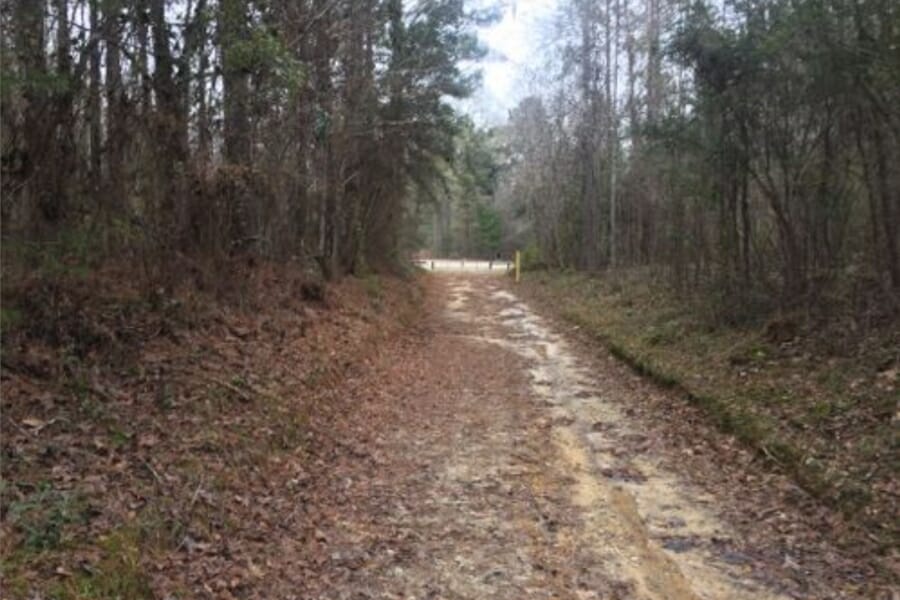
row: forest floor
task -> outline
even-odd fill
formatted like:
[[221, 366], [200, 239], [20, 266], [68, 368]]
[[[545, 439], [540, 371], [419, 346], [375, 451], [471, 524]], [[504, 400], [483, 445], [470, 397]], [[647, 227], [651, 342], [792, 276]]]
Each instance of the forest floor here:
[[751, 449], [715, 428], [677, 393], [650, 382], [566, 326], [540, 316], [522, 301], [505, 276], [441, 274], [424, 277], [424, 297], [411, 284], [373, 279], [343, 283], [326, 304], [310, 308], [286, 296], [277, 311], [229, 311], [143, 344], [138, 363], [82, 370], [79, 388], [63, 388], [37, 350], [5, 353], [3, 379], [3, 596], [14, 598], [577, 598], [629, 599], [892, 598], [897, 573], [886, 563], [841, 547], [842, 518], [763, 463]]

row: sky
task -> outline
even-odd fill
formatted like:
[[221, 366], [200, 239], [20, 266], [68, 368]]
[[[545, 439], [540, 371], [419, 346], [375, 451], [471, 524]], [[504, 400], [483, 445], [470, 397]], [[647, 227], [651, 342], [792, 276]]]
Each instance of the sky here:
[[542, 51], [546, 52], [548, 44], [548, 32], [561, 0], [504, 0], [502, 4], [502, 18], [492, 25], [479, 28], [478, 37], [489, 52], [484, 59], [471, 67], [482, 70], [483, 85], [473, 96], [460, 103], [461, 108], [473, 117], [476, 123], [483, 125], [496, 125], [505, 121], [509, 110], [532, 90], [528, 71], [543, 63]]

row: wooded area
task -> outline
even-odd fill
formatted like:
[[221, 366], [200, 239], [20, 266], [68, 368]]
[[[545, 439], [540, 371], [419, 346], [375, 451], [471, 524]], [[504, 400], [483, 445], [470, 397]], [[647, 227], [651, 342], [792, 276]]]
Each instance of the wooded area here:
[[842, 305], [859, 314], [891, 314], [900, 296], [900, 232], [900, 5], [889, 0], [782, 0], [714, 3], [659, 0], [569, 0], [564, 6], [541, 81], [545, 93], [524, 99], [512, 113], [509, 126], [496, 134], [508, 142], [512, 164], [497, 193], [510, 221], [521, 213], [533, 234], [532, 262], [550, 267], [596, 270], [609, 267], [649, 266], [666, 273], [679, 290], [707, 297], [720, 316], [735, 321], [762, 311]]
[[[0, 328], [0, 596], [66, 600], [379, 597], [538, 598], [893, 598], [897, 588], [900, 349], [900, 3], [896, 0], [1, 0], [0, 10], [0, 221], [2, 277]], [[480, 76], [498, 65], [530, 75], [501, 98], [485, 95]], [[479, 270], [464, 259], [508, 259], [519, 249], [514, 278], [495, 262]], [[450, 259], [420, 277], [411, 258]]]
[[503, 224], [496, 197], [499, 181], [507, 160], [506, 151], [494, 131], [476, 127], [470, 120], [464, 120], [454, 140], [454, 151], [451, 162], [442, 161], [439, 167], [440, 176], [416, 205], [416, 221], [420, 227], [411, 236], [412, 242], [431, 251], [437, 257], [477, 257], [487, 259], [494, 258], [499, 253], [509, 257], [514, 244], [513, 240], [504, 239]]
[[478, 77], [461, 73], [460, 63], [480, 55], [472, 27], [489, 15], [468, 10], [460, 0], [408, 4], [398, 0], [15, 0], [3, 4], [2, 133], [4, 264], [34, 271], [53, 263], [125, 259], [139, 266], [150, 287], [165, 283], [200, 260], [215, 265], [245, 255], [282, 260], [293, 257], [316, 258], [328, 277], [396, 264], [408, 194], [432, 181], [439, 158], [451, 159], [456, 118], [446, 99], [468, 95]]
[[900, 85], [900, 19], [896, 2], [847, 0], [691, 3], [662, 0], [564, 1], [539, 83], [546, 92], [522, 100], [506, 125], [487, 132], [460, 118], [447, 99], [467, 96], [478, 79], [460, 66], [481, 56], [473, 26], [491, 20], [491, 10], [474, 11], [460, 0], [405, 4], [400, 0], [333, 1], [211, 0], [16, 0], [3, 8], [3, 225], [5, 262], [33, 271], [66, 262], [129, 257], [153, 286], [184, 270], [186, 256], [221, 263], [239, 256], [316, 258], [327, 276], [384, 267], [420, 245], [444, 255], [490, 256], [532, 242], [528, 256], [538, 265], [587, 269], [642, 265], [661, 266], [680, 287], [714, 295], [730, 311], [814, 306], [827, 297], [848, 300], [855, 311], [895, 309], [900, 280]]

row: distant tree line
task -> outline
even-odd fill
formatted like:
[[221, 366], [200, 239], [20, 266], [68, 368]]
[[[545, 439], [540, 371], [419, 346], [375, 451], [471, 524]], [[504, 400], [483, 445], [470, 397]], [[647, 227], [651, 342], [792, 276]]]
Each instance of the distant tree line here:
[[492, 130], [477, 127], [470, 119], [461, 118], [454, 140], [454, 151], [450, 160], [442, 160], [438, 166], [441, 177], [434, 180], [429, 188], [415, 198], [418, 217], [418, 230], [412, 241], [420, 248], [428, 249], [433, 256], [444, 257], [494, 258], [499, 253], [508, 256], [513, 246], [504, 237], [506, 233], [500, 212], [495, 204], [495, 196], [500, 175], [505, 166], [506, 150]]
[[527, 213], [540, 263], [591, 270], [638, 265], [664, 270], [681, 289], [694, 289], [719, 299], [732, 316], [746, 308], [791, 308], [821, 305], [836, 297], [851, 300], [857, 310], [896, 310], [900, 288], [900, 3], [890, 0], [736, 0], [718, 3], [665, 0], [566, 0], [542, 94], [525, 99], [512, 113], [507, 135], [514, 161], [499, 190], [505, 205], [520, 204]]
[[472, 26], [485, 16], [468, 10], [461, 0], [11, 0], [2, 6], [2, 219], [5, 263], [25, 265], [50, 248], [86, 248], [101, 260], [112, 257], [133, 260], [155, 279], [180, 268], [178, 258], [198, 256], [226, 259], [246, 254], [281, 259], [300, 255], [318, 258], [327, 275], [336, 275], [395, 261], [406, 216], [407, 196], [431, 184], [441, 161], [452, 159], [457, 120], [446, 99], [470, 94], [476, 77], [462, 73], [459, 64], [480, 54]]

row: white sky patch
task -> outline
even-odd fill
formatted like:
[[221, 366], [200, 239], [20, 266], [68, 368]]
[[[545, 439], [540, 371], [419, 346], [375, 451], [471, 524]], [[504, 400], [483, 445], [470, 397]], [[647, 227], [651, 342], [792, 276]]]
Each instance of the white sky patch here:
[[481, 69], [483, 79], [481, 88], [470, 98], [460, 103], [460, 107], [478, 123], [484, 125], [494, 125], [504, 121], [510, 109], [514, 108], [519, 101], [529, 93], [528, 71], [542, 64], [542, 50], [549, 44], [546, 33], [559, 6], [561, 0], [507, 0], [503, 5], [502, 18], [496, 23], [478, 30], [478, 37], [488, 50], [488, 55], [479, 63], [472, 65], [472, 69]]

